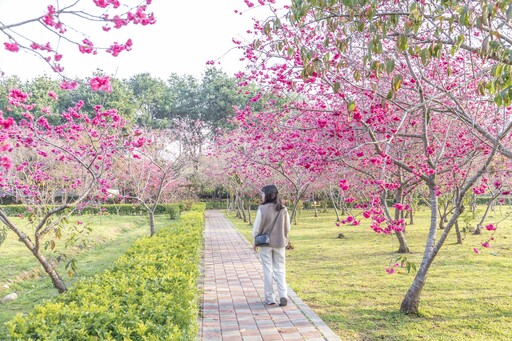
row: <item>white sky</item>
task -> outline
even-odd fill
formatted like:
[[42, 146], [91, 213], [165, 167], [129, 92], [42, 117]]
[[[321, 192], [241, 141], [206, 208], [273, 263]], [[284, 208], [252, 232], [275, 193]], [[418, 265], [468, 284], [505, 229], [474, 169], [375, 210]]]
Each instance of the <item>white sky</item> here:
[[[99, 37], [107, 38], [107, 42], [118, 41], [123, 44], [127, 38], [132, 38], [134, 45], [132, 51], [122, 53], [116, 58], [102, 51], [95, 56], [82, 56], [76, 47], [61, 51], [64, 56], [61, 62], [65, 69], [64, 73], [70, 77], [78, 76], [82, 77], [91, 75], [98, 67], [106, 74], [126, 78], [138, 73], [149, 72], [154, 76], [165, 79], [172, 73], [189, 74], [199, 77], [206, 70], [206, 61], [215, 60], [227, 53], [220, 61], [220, 67], [230, 75], [244, 68], [243, 62], [239, 61], [242, 52], [236, 49], [227, 52], [235, 46], [231, 39], [244, 40], [247, 29], [252, 29], [252, 17], [266, 18], [269, 12], [267, 8], [248, 9], [243, 0], [153, 0], [147, 11], [154, 11], [157, 21], [155, 25], [130, 29], [126, 28], [103, 33], [99, 27], [95, 28], [97, 35], [91, 35], [91, 40], [97, 45]], [[17, 74], [24, 79], [30, 79], [38, 75], [53, 73], [45, 63], [36, 57], [21, 52], [13, 53], [5, 50], [3, 43], [8, 41], [7, 37], [0, 32], [0, 70], [7, 75]], [[0, 0], [0, 22], [4, 24], [16, 23], [43, 14], [47, 5], [55, 2], [55, 0]], [[40, 25], [35, 25], [31, 27], [25, 26], [23, 34], [35, 38], [46, 34], [39, 29]], [[81, 6], [87, 6], [93, 0], [81, 0]], [[235, 10], [244, 11], [243, 15], [235, 14]], [[70, 0], [61, 0], [61, 5]]]

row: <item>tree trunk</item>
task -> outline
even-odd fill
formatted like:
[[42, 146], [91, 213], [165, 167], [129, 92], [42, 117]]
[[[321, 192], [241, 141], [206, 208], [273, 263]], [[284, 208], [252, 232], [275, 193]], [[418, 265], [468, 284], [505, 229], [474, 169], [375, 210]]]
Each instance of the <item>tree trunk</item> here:
[[473, 197], [470, 204], [471, 208], [471, 212], [474, 212], [472, 213], [476, 212], [477, 206], [476, 199], [477, 198]]
[[290, 217], [290, 222], [294, 221], [295, 223], [293, 224], [297, 225], [297, 208], [301, 197], [300, 193], [296, 192], [295, 195], [295, 199], [292, 203], [292, 211]]
[[412, 209], [410, 212], [409, 210], [409, 225], [413, 225], [414, 223], [414, 213]]
[[498, 196], [499, 195], [496, 195], [492, 197], [490, 201], [487, 205], [486, 209], [480, 221], [477, 225], [477, 227], [473, 233], [473, 235], [480, 235], [481, 233], [482, 227], [489, 212], [493, 203]]
[[330, 190], [330, 197], [333, 207], [334, 208], [337, 220], [335, 221], [339, 222], [341, 220], [340, 217], [338, 209], [335, 201], [333, 195], [332, 190]]
[[410, 250], [407, 244], [407, 242], [404, 234], [401, 230], [400, 232], [395, 232], [395, 236], [396, 235], [399, 242], [399, 248], [397, 252], [400, 253], [410, 253]]
[[154, 212], [155, 211], [151, 210], [147, 213], [149, 213], [149, 218], [150, 232], [150, 236], [153, 236], [155, 233], [155, 227]]
[[423, 270], [423, 265], [418, 272], [411, 286], [408, 290], [401, 304], [400, 311], [407, 314], [419, 314], [419, 306], [421, 295], [421, 293], [426, 281], [426, 276], [428, 268]]
[[234, 205], [236, 206], [236, 211], [237, 209], [236, 216], [234, 217], [241, 218], [242, 214], [241, 216], [240, 207], [240, 200], [238, 195], [238, 193], [235, 197]]
[[27, 247], [36, 258], [50, 278], [55, 288], [61, 293], [65, 292], [67, 288], [64, 282], [56, 270], [54, 265], [50, 263], [40, 251], [38, 246], [40, 241], [37, 234], [34, 236], [35, 240], [35, 245], [31, 240], [26, 234], [19, 230], [16, 226], [12, 224], [4, 213], [0, 209], [0, 222], [2, 222], [12, 231], [18, 236], [20, 241]]
[[[443, 205], [439, 205], [438, 212], [439, 210], [439, 229], [443, 230], [445, 228], [444, 224], [445, 220], [446, 213], [447, 215], [446, 208], [445, 204]], [[443, 206], [444, 210], [444, 212], [441, 212], [441, 206]]]
[[249, 225], [252, 225], [251, 212], [251, 208], [250, 201], [247, 206], [248, 220]]
[[244, 202], [242, 198], [240, 198], [240, 210], [242, 214], [242, 218], [244, 222], [247, 222], [247, 218], [245, 213]]
[[60, 293], [67, 291], [67, 288], [64, 282], [57, 272], [54, 265], [53, 265], [45, 258], [43, 254], [38, 251], [34, 250], [33, 251], [34, 255], [42, 266], [47, 274], [49, 275], [54, 286], [58, 291]]
[[459, 228], [458, 221], [459, 220], [456, 220], [454, 225], [455, 227], [456, 234], [457, 240], [457, 244], [462, 244], [462, 236]]
[[428, 238], [426, 243], [422, 262], [411, 286], [408, 290], [401, 304], [400, 311], [409, 314], [419, 314], [419, 306], [421, 293], [425, 283], [428, 270], [435, 255], [434, 250], [437, 231], [438, 207], [438, 203], [434, 185], [430, 185], [429, 190], [431, 215], [431, 219]]

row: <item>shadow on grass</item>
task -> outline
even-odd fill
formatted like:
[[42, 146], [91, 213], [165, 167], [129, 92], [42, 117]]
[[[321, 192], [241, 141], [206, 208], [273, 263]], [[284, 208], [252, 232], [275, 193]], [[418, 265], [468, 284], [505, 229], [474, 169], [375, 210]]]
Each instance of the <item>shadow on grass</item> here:
[[[339, 315], [333, 314], [323, 314], [322, 319], [335, 327], [342, 334], [358, 335], [357, 340], [422, 340], [426, 339], [439, 340], [443, 339], [458, 340], [465, 340], [470, 335], [476, 338], [502, 340], [506, 340], [512, 331], [496, 329], [492, 324], [493, 320], [496, 324], [501, 318], [506, 320], [512, 318], [512, 310], [474, 311], [466, 310], [466, 314], [438, 315], [432, 315], [426, 313], [427, 307], [417, 315], [413, 314], [404, 314], [397, 309], [384, 311], [366, 307], [364, 308], [356, 308], [351, 310], [351, 318], [343, 321], [339, 321]], [[442, 334], [436, 333], [440, 326], [444, 326]], [[448, 300], [447, 303], [458, 304], [457, 300]], [[446, 327], [451, 331], [453, 335], [447, 335]], [[465, 329], [456, 329], [462, 325], [466, 325]], [[510, 296], [505, 296], [501, 298], [508, 301]], [[423, 330], [423, 334], [419, 334], [416, 330]]]

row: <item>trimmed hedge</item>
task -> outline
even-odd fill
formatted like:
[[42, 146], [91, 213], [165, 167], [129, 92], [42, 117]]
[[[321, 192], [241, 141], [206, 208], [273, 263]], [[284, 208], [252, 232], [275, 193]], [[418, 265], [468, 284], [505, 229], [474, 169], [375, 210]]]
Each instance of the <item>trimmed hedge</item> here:
[[206, 209], [226, 209], [227, 204], [226, 201], [207, 201], [205, 202], [204, 202], [206, 206]]
[[[146, 215], [146, 210], [140, 204], [105, 204], [97, 207], [87, 207], [79, 213], [83, 214], [92, 214], [94, 215], [102, 213], [106, 213], [114, 215]], [[190, 205], [185, 203], [180, 203], [178, 204], [160, 204], [156, 206], [155, 214], [169, 214], [171, 219], [178, 219], [181, 211], [190, 209]], [[24, 205], [4, 205], [0, 208], [9, 216], [23, 215], [27, 213], [27, 207]]]
[[206, 209], [206, 207], [205, 203], [196, 203], [192, 205], [191, 206], [189, 209], [190, 211], [197, 212], [202, 212], [203, 216]]
[[204, 205], [199, 204], [184, 213], [176, 226], [161, 229], [155, 237], [139, 239], [116, 263], [113, 269], [78, 283], [72, 289], [49, 302], [37, 307], [25, 317], [20, 314], [6, 324], [12, 340], [40, 339], [45, 340], [195, 340], [198, 330], [197, 321], [199, 303], [198, 282], [204, 220]]
[[[204, 201], [204, 202], [206, 205], [206, 209], [216, 209], [214, 210], [221, 209], [226, 209], [227, 207], [227, 203], [224, 199], [224, 201]], [[255, 210], [258, 209], [259, 203], [255, 204], [256, 203], [251, 203], [251, 210]], [[247, 205], [247, 201], [243, 204]], [[247, 209], [247, 207], [244, 208]]]

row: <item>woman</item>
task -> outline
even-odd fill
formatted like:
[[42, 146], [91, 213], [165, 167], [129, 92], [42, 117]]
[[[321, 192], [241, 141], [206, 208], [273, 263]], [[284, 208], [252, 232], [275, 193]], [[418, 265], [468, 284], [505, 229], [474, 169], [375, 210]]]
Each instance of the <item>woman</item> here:
[[[276, 299], [273, 284], [274, 277], [277, 285], [280, 306], [287, 306], [287, 291], [285, 263], [285, 248], [288, 243], [288, 234], [290, 230], [289, 216], [286, 207], [283, 206], [279, 197], [277, 188], [273, 185], [269, 185], [261, 188], [263, 203], [259, 206], [252, 232], [253, 238], [263, 233], [269, 234], [270, 238], [268, 246], [260, 246], [260, 258], [262, 262], [264, 273], [264, 284], [265, 300], [266, 304], [271, 305], [276, 304]], [[254, 250], [258, 251], [258, 246], [254, 245]]]

